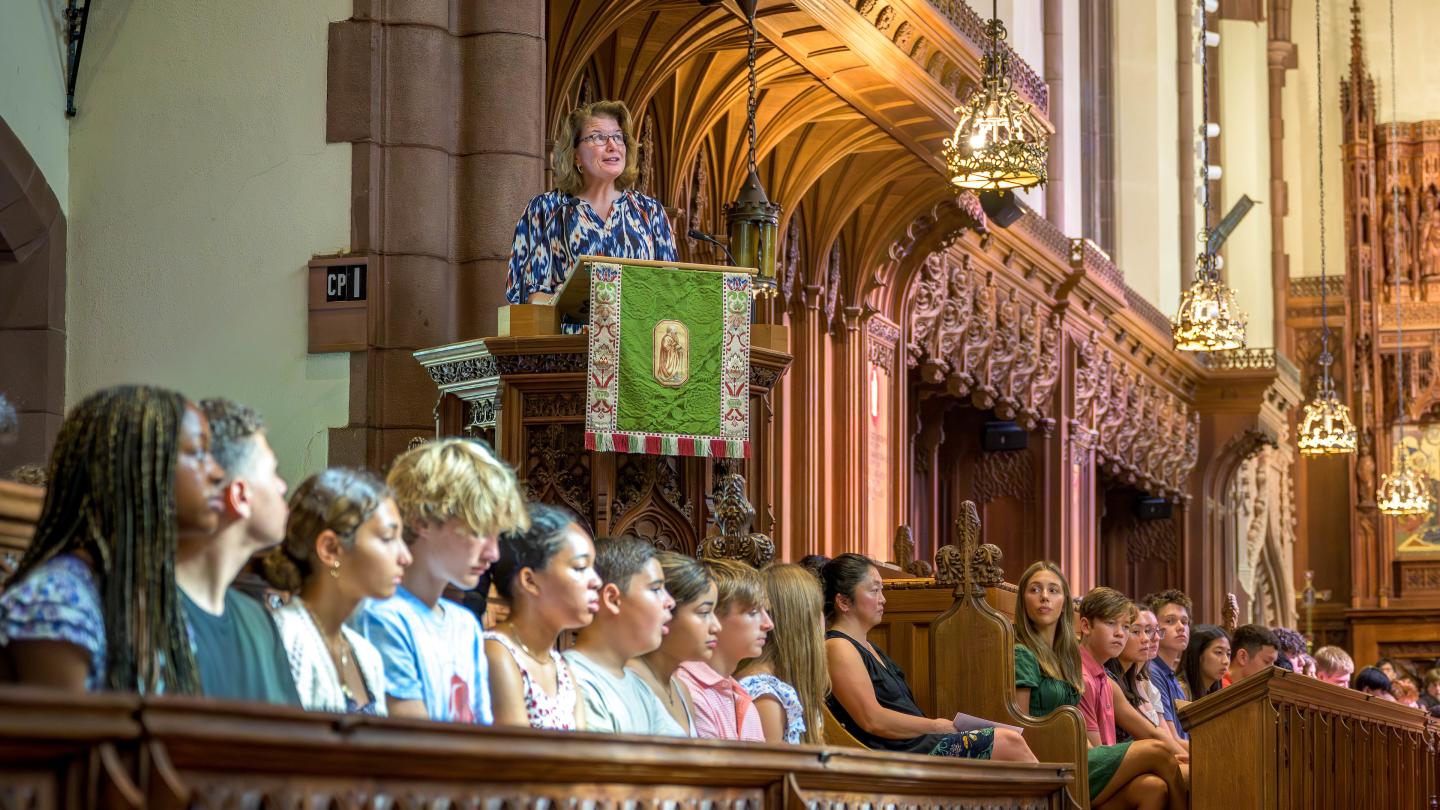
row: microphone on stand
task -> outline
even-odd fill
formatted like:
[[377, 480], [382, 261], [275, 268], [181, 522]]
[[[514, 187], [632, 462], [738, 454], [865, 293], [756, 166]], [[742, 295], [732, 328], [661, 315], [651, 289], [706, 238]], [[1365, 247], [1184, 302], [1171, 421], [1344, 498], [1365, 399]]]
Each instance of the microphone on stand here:
[[687, 233], [690, 238], [708, 242], [720, 248], [724, 253], [733, 267], [738, 265], [727, 245], [711, 235], [696, 229], [691, 228]]

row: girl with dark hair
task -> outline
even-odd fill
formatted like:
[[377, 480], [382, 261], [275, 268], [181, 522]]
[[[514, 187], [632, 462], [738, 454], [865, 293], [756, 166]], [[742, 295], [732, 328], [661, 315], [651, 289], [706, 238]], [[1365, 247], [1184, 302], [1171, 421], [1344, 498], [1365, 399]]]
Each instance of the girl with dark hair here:
[[73, 408], [62, 425], [50, 460], [48, 489], [32, 542], [0, 597], [0, 679], [69, 689], [197, 694], [200, 680], [184, 624], [174, 572], [174, 556], [180, 534], [207, 535], [215, 532], [223, 506], [219, 492], [224, 474], [211, 455], [209, 426], [202, 412], [178, 393], [157, 387], [121, 386], [94, 393]]
[[[1015, 627], [1016, 705], [1031, 716], [1042, 717], [1065, 705], [1081, 708], [1081, 696], [1097, 682], [1087, 679], [1081, 644], [1076, 642], [1077, 626], [1075, 605], [1067, 581], [1057, 564], [1042, 561], [1033, 564], [1019, 577]], [[1127, 807], [1157, 806], [1167, 801], [1183, 801], [1182, 775], [1172, 752], [1159, 740], [1117, 742], [1099, 739], [1110, 735], [1086, 733], [1090, 746], [1087, 751], [1089, 799], [1096, 808], [1114, 800]], [[1098, 680], [1110, 693], [1107, 705], [1124, 702], [1118, 687], [1103, 676]]]
[[902, 670], [866, 638], [883, 616], [885, 601], [879, 570], [868, 557], [846, 552], [827, 562], [821, 569], [825, 615], [828, 625], [825, 647], [833, 689], [826, 703], [838, 722], [866, 747], [960, 758], [1037, 761], [1017, 731], [988, 727], [976, 731], [958, 732], [950, 718], [927, 718], [915, 702]]
[[709, 661], [713, 656], [721, 626], [715, 611], [718, 598], [718, 586], [706, 568], [694, 558], [668, 551], [657, 553], [665, 578], [665, 586], [675, 603], [667, 630], [659, 648], [635, 660], [629, 667], [661, 701], [682, 736], [697, 737], [694, 721], [694, 709], [688, 689], [676, 675], [681, 664], [690, 661]]
[[378, 650], [358, 632], [344, 625], [364, 598], [386, 599], [394, 595], [412, 558], [404, 538], [398, 508], [381, 480], [366, 471], [336, 468], [312, 476], [300, 484], [290, 498], [285, 540], [262, 558], [262, 574], [271, 585], [292, 595], [287, 603], [272, 612], [302, 705], [306, 710], [386, 715], [384, 663]]
[[534, 502], [529, 507], [530, 529], [506, 534], [501, 538], [499, 559], [493, 567], [493, 585], [510, 606], [509, 618], [484, 635], [490, 676], [490, 687], [496, 724], [573, 731], [583, 726], [583, 704], [569, 665], [554, 648], [560, 632], [588, 626], [598, 609], [601, 582], [594, 568], [594, 542], [567, 511]]
[[1231, 653], [1229, 636], [1222, 628], [1212, 625], [1199, 625], [1193, 630], [1181, 661], [1181, 673], [1186, 691], [1192, 701], [1219, 690], [1222, 686], [1222, 680], [1228, 669]]

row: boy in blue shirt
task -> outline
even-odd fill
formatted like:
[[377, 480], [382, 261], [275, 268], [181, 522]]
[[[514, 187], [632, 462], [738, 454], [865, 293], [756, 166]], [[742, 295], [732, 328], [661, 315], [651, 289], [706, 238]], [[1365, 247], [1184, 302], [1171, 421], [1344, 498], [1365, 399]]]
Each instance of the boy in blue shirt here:
[[528, 518], [513, 471], [478, 441], [448, 439], [421, 445], [397, 457], [386, 481], [398, 504], [413, 560], [393, 598], [363, 604], [351, 623], [379, 649], [384, 661], [389, 716], [427, 718], [439, 721], [488, 724], [492, 722], [488, 675], [479, 622], [467, 608], [442, 596], [447, 584], [466, 591], [474, 588], [498, 556], [498, 535], [505, 530], [528, 528]]

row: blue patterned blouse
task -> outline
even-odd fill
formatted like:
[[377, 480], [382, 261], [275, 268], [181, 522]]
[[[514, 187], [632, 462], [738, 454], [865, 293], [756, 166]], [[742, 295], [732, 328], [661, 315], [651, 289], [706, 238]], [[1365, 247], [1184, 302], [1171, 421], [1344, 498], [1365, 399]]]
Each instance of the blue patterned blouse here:
[[553, 294], [570, 275], [574, 259], [582, 255], [598, 255], [622, 258], [677, 261], [677, 252], [667, 215], [658, 201], [631, 189], [623, 191], [613, 206], [609, 219], [603, 221], [588, 202], [555, 189], [533, 198], [517, 223], [509, 265], [507, 299], [512, 303], [522, 303], [533, 293]]
[[35, 568], [22, 580], [0, 594], [0, 647], [14, 641], [34, 640], [67, 642], [85, 650], [90, 655], [90, 667], [86, 682], [88, 692], [104, 689], [106, 670], [106, 632], [98, 584], [90, 566], [73, 554], [59, 554]]
[[805, 713], [796, 691], [791, 685], [770, 674], [755, 674], [739, 680], [742, 686], [751, 697], [757, 699], [762, 696], [773, 697], [780, 703], [786, 714], [786, 728], [783, 741], [792, 744], [800, 743], [806, 730]]

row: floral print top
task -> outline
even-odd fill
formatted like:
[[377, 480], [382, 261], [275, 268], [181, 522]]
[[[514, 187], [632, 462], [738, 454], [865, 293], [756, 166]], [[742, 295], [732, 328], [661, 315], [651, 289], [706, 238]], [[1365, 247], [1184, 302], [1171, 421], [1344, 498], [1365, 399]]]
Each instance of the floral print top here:
[[63, 641], [80, 647], [90, 654], [90, 666], [86, 681], [87, 692], [104, 689], [106, 673], [106, 629], [97, 579], [89, 565], [73, 554], [59, 554], [35, 568], [20, 582], [0, 593], [0, 647], [14, 641]]
[[740, 679], [741, 686], [756, 700], [764, 696], [772, 697], [780, 703], [785, 712], [786, 722], [784, 741], [791, 744], [801, 743], [806, 730], [805, 713], [796, 691], [791, 685], [770, 674], [756, 674]]
[[558, 190], [552, 190], [533, 198], [517, 223], [509, 264], [507, 299], [512, 303], [523, 303], [534, 293], [554, 294], [569, 276], [580, 255], [596, 255], [623, 258], [675, 261], [677, 257], [675, 242], [667, 215], [657, 200], [630, 189], [623, 191], [605, 220], [585, 201]]
[[576, 715], [577, 693], [568, 664], [553, 648], [549, 650], [550, 657], [557, 669], [557, 689], [554, 695], [548, 695], [532, 676], [525, 663], [528, 657], [523, 655], [514, 641], [504, 634], [489, 630], [484, 635], [484, 639], [498, 642], [510, 653], [521, 673], [527, 715], [531, 728], [558, 730], [578, 730]]

